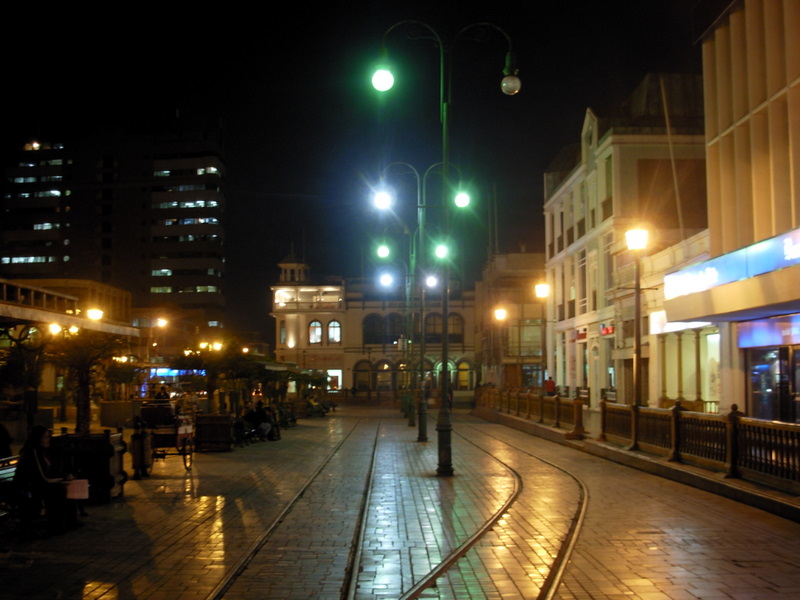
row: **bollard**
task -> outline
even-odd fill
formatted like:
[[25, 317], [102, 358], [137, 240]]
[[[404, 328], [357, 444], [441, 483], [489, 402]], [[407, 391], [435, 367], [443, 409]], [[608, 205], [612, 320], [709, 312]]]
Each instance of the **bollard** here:
[[153, 465], [150, 433], [142, 425], [141, 421], [137, 419], [134, 425], [134, 432], [131, 437], [131, 455], [134, 472], [133, 478], [137, 480], [150, 475]]

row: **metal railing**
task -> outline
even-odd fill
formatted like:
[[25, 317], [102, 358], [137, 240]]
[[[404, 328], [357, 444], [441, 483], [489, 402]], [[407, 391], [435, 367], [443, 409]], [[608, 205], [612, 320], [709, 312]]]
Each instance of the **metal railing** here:
[[501, 389], [490, 387], [485, 387], [475, 391], [476, 406], [519, 416], [556, 427], [568, 427], [572, 429], [565, 436], [570, 439], [582, 439], [585, 433], [583, 425], [583, 414], [584, 400], [580, 398], [563, 398], [559, 395], [549, 396], [543, 394], [537, 389], [533, 390], [523, 389]]
[[[603, 400], [600, 404], [600, 432], [598, 440], [665, 457], [668, 461], [683, 462], [725, 473], [725, 477], [746, 479], [793, 493], [800, 493], [800, 424], [769, 421], [745, 417], [738, 413], [719, 415], [688, 411], [678, 402], [670, 409], [619, 404]], [[476, 391], [476, 406], [518, 416], [533, 421], [565, 429], [565, 438], [582, 439], [586, 433], [583, 427], [584, 400], [580, 398], [571, 399], [545, 395], [526, 390], [485, 388]]]

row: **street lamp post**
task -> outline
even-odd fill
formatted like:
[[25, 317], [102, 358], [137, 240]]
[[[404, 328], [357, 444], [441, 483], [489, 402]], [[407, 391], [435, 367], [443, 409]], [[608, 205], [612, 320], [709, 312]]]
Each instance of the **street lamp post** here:
[[547, 308], [546, 301], [550, 294], [550, 285], [546, 283], [539, 283], [534, 286], [535, 296], [543, 303], [542, 312], [542, 357], [543, 355], [541, 374], [541, 387], [544, 388], [546, 379], [550, 371], [549, 364], [548, 345], [548, 334], [549, 320], [547, 314]]
[[641, 293], [640, 270], [640, 251], [647, 247], [648, 231], [644, 229], [633, 229], [626, 232], [626, 240], [628, 249], [634, 252], [634, 331], [633, 360], [632, 376], [633, 382], [633, 404], [637, 406], [642, 405], [641, 356]]
[[[426, 212], [429, 205], [427, 200], [428, 178], [436, 169], [442, 167], [442, 162], [431, 164], [420, 177], [419, 171], [410, 164], [402, 161], [395, 161], [383, 169], [383, 177], [391, 167], [398, 165], [407, 167], [414, 176], [417, 184], [416, 190], [417, 228], [409, 243], [409, 261], [406, 266], [409, 289], [414, 289], [414, 281], [419, 285], [420, 297], [419, 317], [420, 321], [420, 371], [419, 376], [420, 392], [420, 401], [418, 405], [418, 442], [428, 442], [427, 429], [428, 396], [431, 387], [426, 370], [426, 340], [425, 319], [426, 291], [439, 285], [439, 279], [426, 272], [428, 266], [426, 251]], [[374, 204], [381, 210], [390, 209], [393, 203], [393, 196], [384, 189], [379, 189], [374, 196]], [[470, 201], [469, 195], [461, 189], [456, 196], [457, 207], [466, 207]], [[413, 415], [409, 415], [409, 425], [413, 427]], [[389, 254], [387, 248], [381, 256], [385, 257]], [[410, 326], [407, 331], [410, 339], [412, 334]], [[404, 230], [407, 234], [409, 229], [403, 224]], [[446, 252], [446, 247], [442, 246], [442, 252]], [[407, 304], [410, 297], [407, 293]]]
[[[441, 406], [437, 420], [438, 446], [438, 463], [437, 474], [443, 476], [453, 475], [451, 438], [452, 434], [452, 423], [450, 401], [449, 348], [449, 268], [445, 265], [442, 276], [442, 308], [443, 316], [440, 396]], [[439, 34], [430, 26], [424, 22], [413, 20], [405, 20], [394, 24], [384, 33], [381, 46], [381, 54], [385, 59], [386, 53], [385, 40], [391, 32], [404, 25], [416, 25], [429, 33], [439, 51], [439, 103], [442, 138], [443, 218], [445, 237], [449, 235], [448, 205], [447, 200], [450, 190], [449, 159], [449, 112], [451, 88], [450, 81], [451, 70], [447, 68], [445, 47]], [[470, 30], [480, 27], [493, 29], [501, 33], [508, 43], [508, 48], [501, 89], [507, 95], [515, 95], [521, 87], [509, 36], [501, 29], [490, 23], [475, 23], [464, 28], [455, 36], [454, 43]], [[380, 91], [386, 91], [393, 86], [393, 77], [387, 65], [383, 65], [373, 76], [373, 85]]]

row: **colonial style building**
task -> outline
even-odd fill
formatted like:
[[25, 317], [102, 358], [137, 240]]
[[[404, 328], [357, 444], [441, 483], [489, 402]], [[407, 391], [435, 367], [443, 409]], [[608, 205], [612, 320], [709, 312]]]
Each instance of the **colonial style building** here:
[[[706, 229], [704, 139], [702, 133], [702, 82], [699, 75], [648, 74], [616, 114], [598, 114], [590, 108], [586, 111], [579, 143], [564, 149], [545, 173], [545, 206], [547, 277], [551, 292], [548, 302], [548, 370], [565, 393], [585, 395], [594, 409], [606, 391], [616, 394], [617, 401], [633, 402], [633, 361], [635, 322], [634, 266], [642, 258], [641, 297], [642, 315], [642, 402], [654, 404], [663, 387], [659, 382], [664, 372], [660, 362], [653, 363], [655, 340], [650, 334], [650, 315], [662, 310], [659, 287], [665, 270], [687, 263], [694, 257], [660, 252], [699, 235]], [[635, 226], [645, 226], [652, 234], [643, 258], [626, 250], [624, 233]], [[691, 254], [704, 251], [696, 242], [683, 249]]]
[[[331, 278], [312, 278], [308, 264], [293, 252], [280, 263], [280, 281], [272, 287], [273, 301], [270, 313], [276, 322], [276, 360], [327, 373], [330, 389], [355, 389], [361, 393], [390, 392], [418, 386], [423, 378], [431, 378], [436, 386], [441, 368], [442, 333], [441, 292], [430, 290], [423, 295], [418, 292], [407, 297], [404, 289], [385, 290], [374, 281], [346, 280]], [[474, 293], [462, 291], [454, 284], [449, 303], [449, 355], [451, 384], [456, 394], [468, 394], [477, 381], [473, 337]]]

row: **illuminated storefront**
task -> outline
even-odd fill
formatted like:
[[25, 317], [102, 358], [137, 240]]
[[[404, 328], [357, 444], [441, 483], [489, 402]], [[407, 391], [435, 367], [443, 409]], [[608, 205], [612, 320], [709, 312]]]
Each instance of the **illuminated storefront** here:
[[722, 379], [722, 394], [729, 402], [745, 406], [748, 414], [757, 418], [795, 422], [800, 419], [796, 398], [800, 398], [800, 300], [796, 283], [800, 274], [800, 229], [796, 229], [665, 276], [665, 308], [669, 320], [700, 320], [718, 323], [722, 334], [720, 356], [723, 372], [730, 375], [729, 382]]

